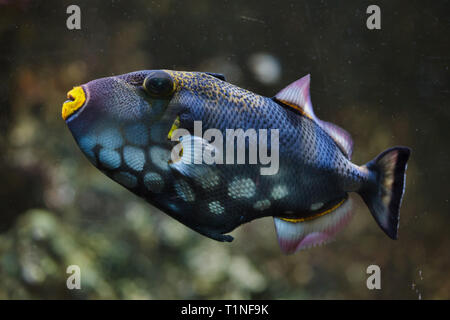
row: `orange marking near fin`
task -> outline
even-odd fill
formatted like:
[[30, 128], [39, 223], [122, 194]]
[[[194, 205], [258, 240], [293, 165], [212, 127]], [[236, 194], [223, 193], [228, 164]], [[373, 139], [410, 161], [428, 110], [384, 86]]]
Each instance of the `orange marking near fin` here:
[[312, 216], [304, 218], [288, 219], [290, 218], [279, 218], [281, 219], [288, 222], [297, 223], [314, 219], [329, 213], [335, 210], [343, 204], [348, 198], [347, 196], [346, 198], [345, 198], [337, 204], [331, 208], [322, 212], [320, 212]]
[[296, 105], [283, 100], [279, 100], [279, 101], [288, 106], [298, 111], [303, 115], [309, 118], [310, 119], [314, 119], [307, 113], [306, 113], [302, 107]]

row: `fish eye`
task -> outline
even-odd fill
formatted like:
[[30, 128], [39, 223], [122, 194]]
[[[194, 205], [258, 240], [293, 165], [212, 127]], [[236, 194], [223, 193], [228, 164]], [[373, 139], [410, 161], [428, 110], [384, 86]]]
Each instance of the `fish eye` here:
[[147, 76], [144, 80], [143, 85], [144, 88], [150, 96], [155, 97], [169, 97], [175, 90], [175, 84], [171, 76], [167, 73], [163, 71], [154, 71]]

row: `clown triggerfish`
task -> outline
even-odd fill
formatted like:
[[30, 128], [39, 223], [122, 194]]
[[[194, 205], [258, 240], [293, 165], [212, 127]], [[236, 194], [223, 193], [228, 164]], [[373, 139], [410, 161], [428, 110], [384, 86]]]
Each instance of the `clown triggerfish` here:
[[309, 74], [284, 88], [272, 98], [261, 96], [227, 82], [222, 74], [160, 70], [145, 70], [96, 80], [74, 88], [68, 94], [68, 100], [63, 104], [62, 115], [80, 148], [92, 164], [112, 179], [161, 210], [201, 234], [219, 241], [233, 241], [232, 237], [226, 234], [242, 224], [261, 217], [273, 216], [278, 240], [283, 253], [292, 253], [305, 248], [328, 242], [349, 222], [351, 215], [351, 201], [347, 193], [356, 192], [362, 197], [379, 226], [390, 238], [397, 239], [399, 220], [399, 211], [404, 191], [406, 166], [411, 150], [405, 147], [395, 147], [387, 150], [365, 165], [359, 166], [351, 163], [352, 145], [351, 136], [338, 126], [321, 120], [314, 114], [309, 93], [310, 79]]

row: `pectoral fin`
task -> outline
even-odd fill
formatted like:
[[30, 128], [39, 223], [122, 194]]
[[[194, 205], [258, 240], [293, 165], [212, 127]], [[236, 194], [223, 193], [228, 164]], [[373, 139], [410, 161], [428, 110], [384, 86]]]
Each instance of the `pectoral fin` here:
[[180, 156], [169, 164], [170, 168], [180, 175], [189, 180], [194, 184], [199, 186], [204, 190], [217, 186], [223, 179], [221, 172], [217, 169], [215, 164], [206, 164], [204, 161], [204, 151], [220, 153], [214, 146], [204, 139], [196, 136], [186, 135], [181, 137], [179, 146], [174, 148]]

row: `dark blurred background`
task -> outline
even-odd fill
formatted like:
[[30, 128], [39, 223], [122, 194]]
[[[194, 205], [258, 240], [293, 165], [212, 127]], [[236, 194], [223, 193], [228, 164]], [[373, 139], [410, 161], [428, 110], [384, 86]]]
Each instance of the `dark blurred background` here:
[[[381, 30], [368, 30], [366, 9], [372, 1], [52, 1], [0, 0], [0, 299], [34, 298], [193, 299], [213, 298], [248, 299], [450, 299], [449, 222], [449, 30], [448, 1], [375, 1], [381, 8]], [[224, 73], [230, 82], [263, 95], [271, 96], [291, 82], [308, 73], [312, 76], [311, 93], [317, 116], [349, 130], [355, 142], [354, 163], [365, 163], [387, 148], [396, 145], [410, 146], [413, 151], [409, 164], [398, 241], [392, 241], [379, 229], [362, 201], [355, 195], [355, 217], [335, 243], [286, 257], [279, 251], [272, 218], [258, 219], [235, 230], [233, 243], [219, 243], [199, 235], [152, 207], [99, 172], [82, 155], [60, 115], [66, 92], [74, 86], [96, 78], [138, 70], [160, 68]], [[381, 267], [381, 290], [367, 290], [366, 267], [375, 263]], [[72, 3], [81, 7], [81, 30], [68, 30], [66, 9]], [[68, 290], [66, 268], [73, 263], [81, 268], [81, 290]]]

